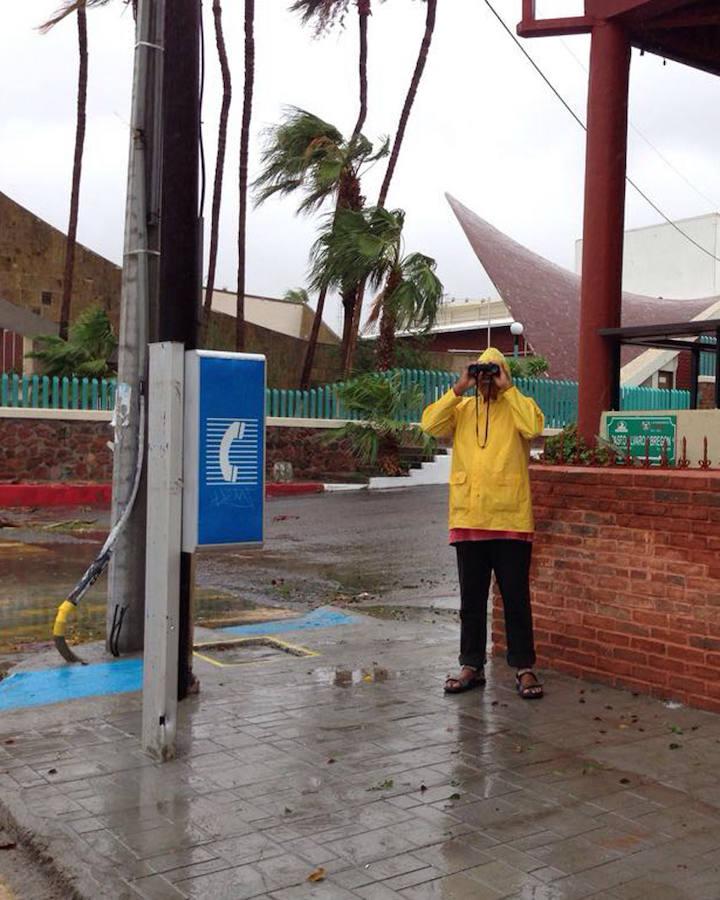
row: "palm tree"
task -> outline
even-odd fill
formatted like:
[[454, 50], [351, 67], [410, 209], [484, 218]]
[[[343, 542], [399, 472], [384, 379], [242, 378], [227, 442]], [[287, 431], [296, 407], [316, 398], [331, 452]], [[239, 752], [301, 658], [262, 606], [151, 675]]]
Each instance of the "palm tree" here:
[[[384, 207], [399, 156], [407, 125], [427, 59], [435, 26], [437, 0], [426, 0], [427, 6], [425, 29], [414, 71], [404, 104], [378, 201], [378, 207]], [[359, 329], [364, 295], [364, 284], [358, 287], [358, 295], [348, 337], [344, 363], [344, 374], [346, 378], [352, 367]], [[390, 322], [381, 323], [381, 331], [390, 328]]]
[[[299, 191], [304, 195], [297, 212], [307, 213], [317, 210], [328, 200], [335, 198], [335, 216], [341, 210], [359, 210], [365, 202], [360, 189], [363, 167], [387, 155], [388, 147], [386, 140], [375, 153], [372, 144], [361, 134], [347, 141], [335, 126], [306, 111], [294, 107], [289, 109], [283, 121], [269, 132], [267, 144], [262, 157], [262, 171], [254, 183], [258, 205], [274, 195], [285, 196]], [[308, 385], [328, 287], [320, 287], [314, 322], [308, 344], [301, 380], [302, 387]], [[344, 310], [343, 349], [345, 348], [357, 293], [357, 282], [347, 279], [339, 284]]]
[[245, 0], [245, 71], [244, 94], [241, 134], [239, 179], [238, 265], [236, 317], [236, 337], [235, 342], [236, 350], [241, 351], [245, 346], [245, 287], [246, 265], [246, 234], [248, 175], [249, 134], [252, 110], [254, 83], [254, 66], [255, 58], [254, 25], [255, 0]]
[[[79, 213], [79, 202], [86, 123], [88, 72], [88, 49], [86, 7], [104, 5], [110, 0], [68, 0], [53, 16], [39, 28], [44, 34], [73, 13], [77, 16], [79, 59], [76, 128], [70, 207], [63, 277], [63, 289], [59, 321], [59, 336], [63, 339], [67, 339], [71, 310], [77, 229]], [[136, 0], [123, 0], [132, 4], [135, 10]]]
[[217, 49], [223, 81], [223, 93], [218, 133], [218, 144], [211, 220], [208, 274], [204, 304], [203, 327], [203, 346], [207, 341], [207, 332], [211, 313], [216, 271], [219, 234], [219, 225], [225, 157], [226, 152], [228, 120], [232, 96], [231, 76], [222, 23], [222, 9], [220, 0], [213, 0], [213, 11]]
[[45, 374], [52, 376], [106, 377], [115, 373], [113, 358], [118, 344], [108, 314], [101, 307], [90, 307], [82, 312], [69, 330], [69, 336], [67, 340], [55, 335], [44, 336], [36, 339], [41, 348], [26, 356], [42, 361]]
[[412, 78], [405, 100], [400, 119], [378, 201], [378, 206], [384, 206], [396, 166], [409, 118], [426, 63], [434, 31], [436, 15], [437, 0], [425, 0], [427, 7], [425, 29]]
[[[367, 70], [368, 48], [368, 21], [371, 14], [371, 0], [355, 0], [358, 17], [359, 39], [359, 112], [350, 141], [351, 144], [360, 139], [368, 111], [368, 85]], [[304, 23], [315, 22], [316, 34], [327, 33], [336, 23], [343, 24], [351, 0], [296, 0], [290, 9], [300, 12]], [[358, 306], [362, 304], [363, 289], [361, 285], [346, 287], [343, 297], [343, 303], [345, 312], [343, 331], [342, 351], [344, 372], [348, 367], [348, 359], [352, 359], [352, 346], [353, 322], [359, 315]], [[301, 378], [301, 387], [308, 387], [324, 307], [325, 295], [320, 294], [312, 330], [306, 353], [306, 357]]]
[[359, 414], [362, 421], [353, 421], [327, 435], [327, 441], [347, 440], [351, 450], [362, 464], [379, 467], [386, 475], [400, 475], [403, 471], [400, 460], [400, 448], [405, 444], [420, 445], [424, 453], [432, 452], [435, 445], [434, 439], [424, 433], [418, 425], [409, 424], [408, 420], [418, 418], [424, 404], [423, 389], [417, 384], [403, 388], [400, 372], [384, 376], [375, 373], [368, 373], [342, 386], [338, 392], [338, 398], [346, 410]]
[[[314, 23], [316, 34], [325, 33], [338, 23], [342, 26], [351, 0], [295, 0], [290, 10], [300, 12], [303, 24]], [[355, 0], [358, 15], [359, 37], [359, 95], [360, 105], [358, 117], [353, 131], [352, 140], [361, 134], [367, 114], [368, 102], [367, 60], [368, 54], [368, 20], [371, 13], [371, 0]]]
[[284, 295], [283, 299], [288, 302], [292, 303], [306, 305], [309, 301], [309, 295], [306, 289], [302, 288], [298, 288], [296, 289], [289, 289]]
[[388, 370], [394, 363], [395, 328], [417, 328], [427, 330], [434, 324], [444, 287], [435, 273], [436, 261], [420, 253], [403, 254], [402, 236], [405, 215], [402, 210], [388, 211], [378, 206], [359, 211], [342, 210], [313, 247], [312, 283], [317, 288], [336, 286], [346, 279], [361, 283], [367, 281], [371, 288], [378, 291], [369, 320], [374, 321], [383, 313], [377, 348], [378, 369]]
[[[59, 324], [59, 337], [64, 340], [68, 337], [75, 257], [75, 250], [79, 209], [79, 201], [86, 122], [87, 88], [88, 78], [88, 52], [86, 6], [84, 0], [79, 0], [75, 4], [77, 20], [79, 61], [78, 77], [76, 131], [72, 179], [70, 208], [64, 267], [63, 284]], [[46, 32], [69, 13], [68, 9], [57, 13], [54, 18], [41, 27]]]

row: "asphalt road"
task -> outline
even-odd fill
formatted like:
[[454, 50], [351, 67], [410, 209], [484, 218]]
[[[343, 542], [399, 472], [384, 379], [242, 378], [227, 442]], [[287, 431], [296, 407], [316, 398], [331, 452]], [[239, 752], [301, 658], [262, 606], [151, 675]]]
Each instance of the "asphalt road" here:
[[332, 493], [269, 500], [266, 506], [266, 542], [263, 550], [200, 554], [197, 573], [199, 587], [228, 590], [238, 597], [262, 605], [299, 605], [312, 607], [364, 594], [360, 602], [407, 606], [456, 605], [457, 589], [454, 551], [447, 543], [447, 486], [430, 486], [388, 491]]

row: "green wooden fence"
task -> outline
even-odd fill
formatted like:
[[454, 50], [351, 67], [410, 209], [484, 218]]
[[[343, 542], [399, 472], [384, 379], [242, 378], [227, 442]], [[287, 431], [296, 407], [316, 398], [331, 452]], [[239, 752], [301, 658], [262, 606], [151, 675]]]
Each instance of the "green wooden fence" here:
[[[715, 376], [715, 352], [700, 352], [700, 375], [707, 376]], [[698, 339], [703, 343], [715, 345], [717, 341], [711, 336], [707, 335], [703, 335]]]
[[[327, 418], [360, 418], [344, 409], [337, 395], [341, 383], [306, 391], [273, 389], [268, 391], [267, 414], [274, 417]], [[578, 382], [540, 378], [519, 378], [514, 381], [522, 392], [534, 398], [544, 413], [547, 428], [561, 428], [577, 420]], [[624, 387], [622, 391], [622, 408], [629, 410], [658, 409], [688, 409], [690, 400], [689, 391], [656, 389], [640, 387]], [[432, 402], [449, 389], [456, 381], [457, 375], [451, 372], [403, 369], [399, 370], [403, 388], [417, 383], [422, 389], [425, 404]], [[418, 422], [423, 408], [407, 412], [406, 420]]]
[[19, 375], [4, 372], [0, 377], [0, 406], [29, 408], [91, 410], [113, 410], [115, 402], [116, 379], [100, 379]]
[[[112, 410], [115, 398], [115, 379], [66, 378], [4, 374], [0, 378], [0, 406], [53, 409]], [[361, 416], [345, 409], [338, 396], [342, 382], [308, 390], [268, 389], [266, 395], [266, 408], [268, 416], [283, 418], [357, 419]], [[577, 420], [577, 382], [542, 378], [518, 378], [515, 382], [522, 392], [534, 398], [544, 413], [547, 427], [560, 428]], [[622, 408], [630, 410], [657, 409], [689, 409], [689, 391], [626, 387], [622, 391]], [[457, 377], [455, 373], [429, 370], [403, 369], [399, 370], [402, 387], [420, 385], [423, 396], [423, 405], [434, 401], [453, 385]], [[422, 411], [421, 407], [403, 416], [408, 422], [418, 422]], [[711, 358], [713, 354], [701, 354]]]

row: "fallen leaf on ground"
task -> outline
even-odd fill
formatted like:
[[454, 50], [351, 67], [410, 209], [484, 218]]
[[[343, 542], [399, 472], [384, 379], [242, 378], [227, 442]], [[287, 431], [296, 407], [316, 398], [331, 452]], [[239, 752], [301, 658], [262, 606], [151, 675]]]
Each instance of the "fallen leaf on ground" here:
[[0, 850], [12, 850], [16, 848], [17, 844], [13, 841], [0, 841]]
[[319, 866], [314, 870], [307, 876], [307, 881], [315, 883], [320, 882], [324, 880], [326, 876], [326, 871], [323, 867]]

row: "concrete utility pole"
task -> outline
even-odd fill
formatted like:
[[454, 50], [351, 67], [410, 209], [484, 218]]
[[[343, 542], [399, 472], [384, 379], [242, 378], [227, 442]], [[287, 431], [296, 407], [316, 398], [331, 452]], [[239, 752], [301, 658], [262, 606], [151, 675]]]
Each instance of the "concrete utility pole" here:
[[[127, 198], [121, 299], [118, 385], [128, 385], [129, 391], [116, 432], [113, 468], [112, 521], [118, 520], [130, 496], [137, 466], [142, 386], [146, 378], [148, 340], [158, 340], [150, 323], [156, 319], [158, 289], [161, 127], [164, 19], [165, 0], [138, 0], [137, 14]], [[124, 532], [119, 536], [110, 566], [107, 619], [108, 648], [113, 652], [130, 652], [142, 649], [144, 624], [146, 518], [145, 472], [134, 507]]]
[[[157, 341], [184, 343], [185, 350], [197, 348], [200, 323], [202, 284], [202, 224], [199, 206], [200, 87], [200, 50], [201, 0], [175, 0], [165, 23], [165, 87], [163, 98], [162, 252], [160, 266], [160, 297]], [[192, 685], [192, 594], [194, 579], [193, 554], [181, 553], [179, 626], [178, 699], [186, 696]]]

